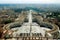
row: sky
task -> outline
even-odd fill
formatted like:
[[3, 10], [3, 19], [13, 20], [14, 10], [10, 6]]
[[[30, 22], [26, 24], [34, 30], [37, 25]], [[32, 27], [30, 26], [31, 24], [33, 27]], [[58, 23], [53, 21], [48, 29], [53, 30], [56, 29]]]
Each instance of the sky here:
[[12, 4], [10, 3], [16, 4], [14, 3], [26, 4], [60, 4], [60, 0], [0, 0], [0, 4], [8, 3]]

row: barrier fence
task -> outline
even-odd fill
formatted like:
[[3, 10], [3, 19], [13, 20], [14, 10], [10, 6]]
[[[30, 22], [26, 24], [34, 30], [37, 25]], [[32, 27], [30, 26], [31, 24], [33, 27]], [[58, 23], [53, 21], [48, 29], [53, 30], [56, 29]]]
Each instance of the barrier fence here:
[[60, 39], [56, 39], [48, 37], [10, 37], [8, 38], [4, 38], [0, 39], [1, 40], [60, 40]]

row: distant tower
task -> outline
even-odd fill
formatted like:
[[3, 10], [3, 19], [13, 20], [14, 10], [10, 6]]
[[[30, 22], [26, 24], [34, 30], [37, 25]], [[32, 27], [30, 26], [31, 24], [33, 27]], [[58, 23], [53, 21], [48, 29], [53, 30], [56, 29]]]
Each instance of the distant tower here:
[[44, 13], [44, 18], [46, 18], [46, 15]]

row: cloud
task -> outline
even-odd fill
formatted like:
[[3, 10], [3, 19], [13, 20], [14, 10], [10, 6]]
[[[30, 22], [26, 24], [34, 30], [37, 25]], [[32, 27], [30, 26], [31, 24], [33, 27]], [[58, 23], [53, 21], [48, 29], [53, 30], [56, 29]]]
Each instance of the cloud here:
[[0, 3], [60, 3], [60, 0], [0, 0]]

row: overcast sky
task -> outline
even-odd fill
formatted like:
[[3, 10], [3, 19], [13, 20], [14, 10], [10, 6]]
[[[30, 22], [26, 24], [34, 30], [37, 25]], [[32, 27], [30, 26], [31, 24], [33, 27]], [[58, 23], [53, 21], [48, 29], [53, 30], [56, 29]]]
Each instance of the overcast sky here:
[[24, 4], [33, 3], [44, 4], [52, 4], [50, 3], [56, 4], [60, 4], [60, 0], [0, 0], [0, 3], [26, 3]]

